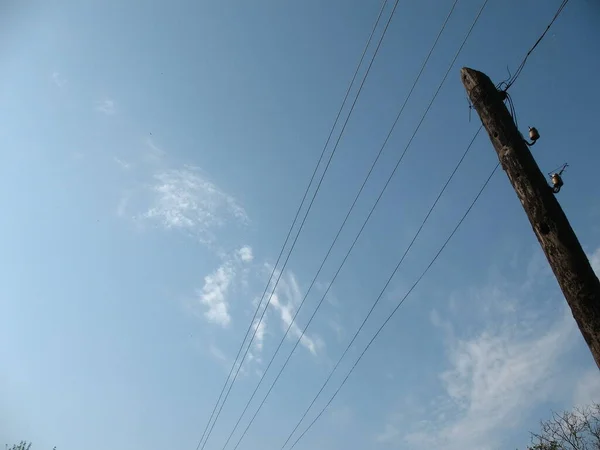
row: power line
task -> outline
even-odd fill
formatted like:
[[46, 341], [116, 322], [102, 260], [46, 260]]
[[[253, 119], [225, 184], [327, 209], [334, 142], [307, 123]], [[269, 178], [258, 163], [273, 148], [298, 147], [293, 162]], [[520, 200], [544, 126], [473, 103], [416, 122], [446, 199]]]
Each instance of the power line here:
[[[500, 165], [498, 162], [472, 202], [449, 236], [428, 265], [380, 327], [368, 343], [345, 377], [340, 385], [326, 404], [313, 420], [294, 442], [289, 450], [292, 450], [322, 415], [332, 402], [371, 345], [407, 298], [417, 286], [435, 262], [464, 221], [487, 186]], [[508, 82], [504, 82], [504, 91], [508, 90], [521, 73], [526, 63], [528, 58], [542, 40], [552, 25], [556, 20], [568, 2], [568, 0], [564, 0], [552, 20], [533, 46], [528, 52], [514, 75], [510, 78]], [[306, 410], [297, 424], [290, 434], [281, 448], [283, 450], [306, 416], [310, 409], [329, 381], [366, 321], [365, 320], [359, 329], [327, 378], [325, 382]], [[376, 304], [384, 293], [389, 284], [397, 271], [405, 255], [403, 256], [382, 290], [375, 303]], [[466, 155], [463, 155], [457, 167], [442, 190], [443, 191]], [[468, 148], [473, 144], [474, 140], [483, 127], [481, 125]], [[418, 235], [424, 223], [423, 223], [416, 234]], [[433, 206], [440, 200], [438, 196]], [[425, 221], [431, 212], [431, 208], [425, 219]], [[411, 244], [415, 241], [416, 235]]]
[[[346, 348], [340, 357], [317, 393], [288, 437], [280, 449], [283, 450], [306, 416], [328, 383], [365, 325], [380, 300], [380, 295], [372, 305], [366, 316], [348, 344]], [[440, 199], [470, 150], [481, 130], [481, 125], [478, 130], [470, 142], [465, 151], [459, 160], [450, 176], [439, 193], [405, 251], [396, 267], [395, 273], [399, 268], [418, 237], [427, 221]]]
[[[498, 162], [496, 165], [455, 227], [433, 258], [397, 305], [382, 324], [363, 350], [345, 377], [340, 385], [326, 404], [304, 431], [300, 435], [289, 449], [292, 450], [322, 415], [335, 398], [350, 376], [364, 355], [387, 324], [424, 277], [433, 265], [450, 241], [464, 221], [478, 200], [500, 165]], [[379, 295], [377, 301], [381, 298], [396, 272], [399, 266], [398, 265], [386, 283]]]
[[[265, 315], [276, 288], [283, 274], [293, 250], [296, 244], [314, 202], [323, 180], [339, 144], [366, 81], [395, 12], [399, 0], [396, 0], [390, 16], [388, 20], [366, 71], [363, 77], [360, 85], [333, 149], [326, 164], [324, 171], [321, 176], [302, 221], [275, 282], [271, 294], [270, 294], [252, 335], [249, 341], [248, 346], [238, 365], [236, 372], [234, 376], [207, 436], [206, 440], [202, 446], [203, 450], [210, 435], [227, 399], [244, 361], [251, 347], [253, 341]], [[268, 291], [269, 283], [267, 283], [264, 294]], [[277, 269], [275, 265], [273, 272]]]
[[[202, 436], [196, 448], [198, 450], [203, 440], [202, 449], [204, 448], [226, 401], [248, 352], [273, 294], [269, 298], [244, 354], [239, 363], [237, 362], [246, 340], [249, 335], [264, 298], [267, 292], [280, 260], [303, 205], [332, 136], [347, 100], [350, 92], [379, 23], [388, 1], [384, 0], [378, 16], [346, 93], [335, 120], [312, 175], [294, 219], [273, 269], [249, 326], [221, 392], [205, 428]], [[362, 80], [334, 147], [323, 172], [295, 237], [290, 248], [274, 287], [276, 287], [292, 252], [319, 190], [322, 182], [332, 160], [347, 124], [366, 81], [399, 1], [396, 0], [392, 12]], [[227, 390], [227, 385], [237, 364], [237, 369]], [[220, 407], [218, 405], [226, 388], [227, 392]], [[215, 416], [216, 407], [220, 408]], [[210, 423], [214, 416], [214, 420], [211, 426]]]
[[[300, 335], [287, 359], [272, 383], [269, 389], [245, 429], [234, 448], [236, 450], [243, 439], [282, 373], [315, 315], [338, 275], [358, 240], [375, 209], [382, 197], [398, 168], [403, 158], [415, 137], [445, 82], [450, 72], [468, 39], [475, 25], [479, 19], [486, 5], [489, 0], [485, 0], [476, 17], [448, 68], [433, 97], [428, 105], [410, 139], [385, 184], [353, 242], [337, 270], [332, 281], [328, 286], [316, 308]], [[383, 145], [385, 146], [399, 118], [399, 113]]]
[[[449, 241], [455, 233], [466, 217], [483, 191], [489, 182], [491, 178], [495, 172], [498, 166], [496, 166], [493, 171], [489, 178], [488, 178], [478, 194], [473, 202], [463, 217], [459, 222], [456, 227], [451, 234], [442, 247], [438, 252], [430, 264], [425, 270], [414, 285], [411, 288], [404, 298], [403, 298], [401, 302], [392, 313], [392, 315], [396, 312], [399, 307], [404, 301], [406, 298], [412, 291], [420, 281], [422, 278], [433, 264], [439, 255], [443, 250]], [[525, 58], [519, 67], [517, 71], [508, 84], [506, 84], [506, 86], [505, 90], [507, 90], [516, 80], [520, 74], [524, 67], [529, 56], [541, 41], [551, 26], [560, 14], [562, 11], [562, 10], [568, 1], [569, 0], [564, 0], [559, 9], [549, 25], [547, 27], [543, 34], [540, 37], [536, 42], [534, 45], [527, 54]], [[384, 323], [380, 329], [378, 331], [373, 338], [369, 343], [352, 368], [350, 372], [347, 376], [342, 383], [342, 385], [338, 389], [334, 395], [327, 404], [324, 409], [329, 405], [337, 393], [341, 388], [350, 374], [354, 369], [364, 354], [370, 346], [371, 344], [374, 340], [379, 334], [382, 329], [387, 323], [390, 320], [391, 316], [384, 322]], [[324, 410], [323, 410], [311, 424], [302, 434], [295, 442], [292, 447], [293, 448], [302, 437], [308, 430], [316, 421], [321, 415]], [[476, 22], [484, 7], [487, 2], [487, 0], [486, 1], [483, 6], [477, 17]], [[246, 410], [248, 405], [246, 405], [246, 407], [243, 412], [242, 415], [242, 417]], [[231, 439], [231, 435], [230, 435], [226, 444], [225, 443], [225, 447], [229, 441], [230, 437]], [[456, 170], [455, 168], [455, 170], [448, 181], [449, 182]], [[430, 211], [426, 217], [425, 221], [428, 218], [431, 211]], [[463, 157], [459, 163], [460, 166], [460, 164], [464, 158], [465, 155], [463, 155]], [[475, 23], [474, 23], [469, 32], [469, 35], [473, 27]], [[235, 448], [237, 448], [237, 447], [241, 441], [241, 438], [239, 443], [238, 441], [238, 443]], [[338, 236], [336, 236], [336, 239], [334, 240], [334, 244], [337, 239]], [[447, 184], [446, 184], [443, 189], [445, 190]], [[411, 241], [411, 247], [413, 242], [414, 244], [414, 239], [412, 243]], [[362, 188], [361, 186], [361, 191], [364, 186], [364, 183]], [[435, 203], [439, 200], [439, 196], [438, 198]], [[289, 330], [289, 327], [287, 332], [286, 330], [286, 335]], [[231, 434], [235, 431], [235, 427], [234, 429]], [[322, 267], [321, 265], [321, 268], [319, 269], [319, 273]], [[419, 230], [420, 233], [422, 226]], [[278, 376], [275, 381], [280, 377]], [[479, 129], [477, 133], [479, 133], [480, 130]], [[347, 219], [349, 217], [346, 217], [346, 221]], [[292, 350], [292, 354], [293, 352], [295, 350]], [[297, 427], [293, 430], [295, 431]], [[275, 354], [277, 354], [277, 350], [276, 352]], [[239, 421], [238, 419], [238, 423], [239, 425]], [[276, 356], [274, 354], [274, 357], [273, 358]], [[251, 397], [250, 402], [252, 399]], [[331, 247], [330, 250], [331, 252]], [[403, 257], [404, 258], [405, 254]], [[312, 288], [312, 283], [311, 286]], [[298, 310], [299, 311], [300, 307]], [[314, 313], [313, 316], [314, 318]], [[292, 322], [293, 324], [293, 319]], [[285, 335], [284, 338], [285, 340]], [[273, 361], [272, 359], [271, 362]], [[286, 363], [287, 365], [287, 360]], [[261, 380], [262, 382], [262, 377]], [[260, 381], [259, 384], [260, 386]], [[271, 388], [273, 387], [272, 385]], [[252, 398], [254, 395], [253, 393], [253, 395]], [[264, 399], [263, 402], [264, 404]], [[262, 407], [262, 402], [261, 405]], [[237, 423], [236, 426], [237, 428]], [[243, 434], [242, 437], [243, 439]], [[287, 440], [286, 443], [288, 442]]]
[[250, 331], [265, 296], [278, 264], [282, 256], [305, 201], [318, 169], [323, 158], [334, 131], [355, 81], [363, 61], [387, 4], [388, 0], [384, 0], [375, 23], [370, 34], [350, 83], [347, 89], [343, 100], [330, 131], [309, 182], [288, 232], [270, 276], [265, 289], [258, 304], [255, 312], [241, 344], [225, 383], [221, 391], [196, 449], [197, 450], [202, 442], [229, 381]]
[[[475, 18], [462, 43], [449, 66], [440, 84], [428, 106], [421, 118], [406, 147], [405, 153], [413, 140], [442, 87], [456, 61], [479, 19], [489, 0], [485, 0]], [[345, 355], [364, 326], [374, 309], [379, 300], [379, 297], [371, 308], [369, 312], [333, 369], [323, 385], [304, 413], [301, 419], [298, 423], [281, 448], [283, 449], [311, 408], [316, 400], [323, 390]], [[480, 127], [465, 151], [431, 208], [410, 244], [403, 255], [396, 270], [397, 270], [411, 248], [436, 205], [451, 180], [462, 163], [467, 153], [473, 144], [475, 139], [481, 130]], [[399, 165], [397, 164], [386, 184], [384, 190]]]
[[508, 80], [500, 83], [498, 87], [504, 91], [507, 91], [514, 83], [520, 75], [525, 66], [527, 61], [529, 57], [543, 39], [551, 27], [560, 15], [565, 7], [569, 0], [563, 0], [557, 11], [552, 19], [544, 31], [537, 40], [527, 53], [521, 63], [518, 67], [514, 75], [510, 76]]
[[[455, 0], [441, 28], [438, 33], [430, 50], [418, 73], [404, 102], [387, 136], [369, 170], [344, 219], [336, 235], [309, 286], [286, 331], [285, 332], [251, 396], [247, 402], [233, 429], [224, 444], [223, 449], [226, 448], [263, 381], [294, 323], [308, 296], [329, 257], [351, 214], [390, 138], [398, 121], [406, 106], [435, 48], [446, 26], [456, 7], [458, 0]], [[345, 257], [337, 272], [333, 278], [330, 285], [334, 282], [350, 253], [354, 247], [366, 225], [371, 215], [366, 220]], [[267, 394], [268, 396], [274, 385], [285, 368], [290, 358], [305, 332], [302, 332], [286, 361], [280, 370]], [[318, 304], [304, 330], [309, 326], [316, 313], [319, 309], [329, 289], [329, 287]], [[403, 153], [400, 158], [401, 162], [407, 149]], [[378, 199], [371, 213], [379, 201]], [[249, 426], [253, 421], [252, 419]]]

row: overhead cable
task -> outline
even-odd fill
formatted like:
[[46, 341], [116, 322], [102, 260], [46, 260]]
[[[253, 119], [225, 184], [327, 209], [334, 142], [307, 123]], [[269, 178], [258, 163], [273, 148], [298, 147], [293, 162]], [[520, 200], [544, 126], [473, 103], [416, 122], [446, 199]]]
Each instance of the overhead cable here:
[[[361, 353], [339, 386], [326, 404], [308, 426], [293, 443], [289, 450], [293, 449], [319, 419], [335, 398], [347, 381], [349, 377], [372, 344], [405, 301], [418, 285], [439, 257], [471, 211], [494, 175], [500, 165], [498, 162], [455, 227], [429, 263], [407, 292], [378, 329]], [[399, 266], [397, 266], [379, 295], [378, 300], [383, 295], [396, 272]]]
[[[372, 207], [360, 230], [337, 270], [332, 280], [329, 284], [311, 317], [300, 334], [291, 352], [275, 378], [266, 394], [245, 429], [234, 448], [236, 450], [242, 441], [246, 434], [265, 402], [289, 361], [315, 315], [345, 263], [358, 240], [375, 209], [382, 197], [398, 168], [403, 158], [410, 146], [445, 82], [451, 70], [455, 63], [488, 1], [486, 0], [483, 4], [468, 32], [455, 55], [447, 70], [434, 95], [427, 107], [409, 141], [379, 195], [375, 203]], [[396, 119], [367, 177], [368, 177], [388, 141], [408, 99], [407, 98]], [[366, 178], [361, 189], [362, 190], [366, 182]], [[244, 409], [244, 411], [248, 408], [249, 402]], [[432, 49], [429, 54], [428, 59], [431, 54]], [[416, 84], [416, 81], [413, 86], [412, 90]], [[228, 442], [231, 437], [232, 433], [229, 437]], [[241, 419], [241, 416], [236, 426]], [[254, 395], [258, 387], [253, 394]]]
[[[418, 74], [386, 138], [370, 168], [331, 244], [296, 311], [265, 370], [263, 372], [256, 387], [246, 404], [235, 425], [223, 447], [226, 448], [263, 381], [292, 327], [308, 296], [316, 282], [337, 241], [340, 236], [364, 189], [391, 136], [393, 131], [413, 92], [450, 18], [459, 0], [455, 0], [425, 60], [422, 65]], [[306, 327], [308, 326], [319, 309], [326, 295], [326, 293], [321, 299], [317, 306]], [[361, 234], [364, 228], [364, 224], [350, 249], [346, 254], [349, 255]], [[334, 282], [339, 272], [343, 266], [348, 256], [346, 256], [332, 280], [330, 284]], [[297, 340], [290, 354], [294, 352], [303, 335], [303, 333]], [[280, 374], [287, 365], [290, 355], [281, 369]], [[279, 377], [279, 374], [275, 379], [272, 386], [275, 384]]]
[[[278, 257], [257, 307], [252, 318], [228, 375], [206, 425], [201, 438], [198, 443], [196, 450], [202, 445], [203, 450], [230, 392], [252, 343], [263, 317], [270, 299], [264, 309], [258, 324], [255, 326], [255, 320], [261, 307], [262, 301], [266, 295], [278, 265], [301, 211], [317, 172], [349, 96], [362, 64], [387, 4], [389, 0], [384, 0], [375, 23], [373, 27], [353, 76], [322, 151], [303, 196]], [[369, 73], [391, 19], [398, 3], [396, 0], [392, 13], [377, 47], [363, 78], [335, 146], [328, 160], [301, 224], [284, 263], [285, 267], [302, 229], [309, 212], [333, 157], [344, 130], [353, 111]], [[254, 333], [242, 358], [238, 363], [238, 361], [246, 340], [254, 326]], [[227, 392], [219, 408], [219, 404], [226, 388]], [[280, 271], [280, 277], [283, 272], [283, 267]], [[275, 286], [280, 281], [278, 277]], [[234, 371], [236, 371], [235, 375], [231, 378]], [[230, 378], [231, 382], [227, 390]]]
[[546, 28], [527, 53], [515, 72], [508, 80], [501, 82], [498, 86], [499, 89], [506, 91], [512, 86], [520, 75], [526, 64], [529, 57], [544, 38], [551, 27], [558, 18], [562, 12], [569, 0], [563, 0], [554, 16]]

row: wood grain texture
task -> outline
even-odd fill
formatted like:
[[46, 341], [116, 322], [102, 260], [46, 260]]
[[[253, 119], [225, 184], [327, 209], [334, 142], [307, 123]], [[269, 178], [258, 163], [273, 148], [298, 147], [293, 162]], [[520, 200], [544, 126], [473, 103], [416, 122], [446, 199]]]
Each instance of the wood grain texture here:
[[463, 85], [488, 134], [502, 166], [520, 201], [551, 267], [580, 330], [599, 368], [600, 368], [600, 282], [593, 269], [556, 197], [537, 164], [504, 103], [502, 93], [497, 90], [489, 77], [481, 72], [463, 67], [461, 74]]

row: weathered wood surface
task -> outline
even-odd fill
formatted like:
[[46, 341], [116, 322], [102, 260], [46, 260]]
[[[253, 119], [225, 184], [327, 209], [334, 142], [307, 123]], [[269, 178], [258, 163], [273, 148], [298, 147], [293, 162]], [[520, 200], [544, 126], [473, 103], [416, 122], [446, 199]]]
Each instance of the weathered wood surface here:
[[599, 368], [600, 368], [600, 282], [552, 190], [538, 166], [503, 101], [502, 95], [495, 87], [490, 78], [481, 72], [464, 67], [461, 71], [461, 77], [471, 102], [487, 131], [501, 164], [509, 179], [531, 223], [534, 232], [545, 254], [580, 330]]

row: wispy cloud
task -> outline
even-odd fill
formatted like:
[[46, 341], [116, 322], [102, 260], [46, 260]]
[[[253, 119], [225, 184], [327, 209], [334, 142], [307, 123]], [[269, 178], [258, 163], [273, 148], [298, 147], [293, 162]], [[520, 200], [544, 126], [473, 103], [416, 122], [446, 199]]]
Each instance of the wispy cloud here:
[[238, 255], [240, 259], [244, 262], [250, 262], [254, 260], [252, 249], [250, 246], [244, 246], [238, 250]]
[[[232, 196], [228, 195], [217, 186], [205, 178], [197, 169], [190, 167], [175, 169], [160, 171], [154, 175], [154, 182], [151, 188], [154, 194], [151, 207], [143, 214], [144, 218], [155, 221], [166, 229], [179, 229], [186, 230], [195, 234], [206, 243], [212, 243], [215, 239], [213, 231], [231, 221], [244, 224], [248, 223], [248, 218], [245, 211]], [[247, 250], [242, 250], [243, 255], [248, 259], [253, 254]]]
[[[392, 443], [416, 449], [443, 448], [448, 450], [469, 448], [486, 449], [502, 448], [506, 433], [518, 427], [536, 407], [560, 394], [564, 397], [570, 395], [565, 389], [565, 377], [573, 378], [574, 373], [563, 370], [562, 359], [576, 343], [577, 327], [566, 304], [557, 313], [555, 305], [546, 307], [540, 298], [530, 300], [531, 292], [541, 288], [528, 280], [522, 283], [494, 280], [498, 282], [479, 289], [470, 289], [462, 295], [462, 303], [453, 307], [463, 312], [473, 308], [480, 310], [478, 320], [465, 327], [464, 314], [458, 313], [453, 317], [457, 323], [453, 323], [451, 313], [441, 315], [434, 312], [431, 317], [435, 327], [443, 334], [446, 345], [446, 368], [439, 373], [439, 388], [442, 394], [422, 401], [426, 408], [410, 420], [397, 412], [391, 413], [375, 440], [381, 443]], [[591, 383], [584, 380], [582, 390], [596, 389]], [[472, 327], [481, 321], [478, 331]]]
[[490, 442], [490, 435], [494, 432], [514, 426], [538, 401], [546, 400], [553, 386], [553, 378], [549, 375], [555, 373], [557, 360], [570, 344], [574, 329], [572, 318], [565, 308], [565, 314], [547, 331], [539, 335], [527, 337], [513, 330], [507, 329], [494, 333], [486, 331], [472, 339], [457, 341], [449, 354], [451, 368], [442, 374], [442, 380], [449, 398], [462, 414], [439, 429], [438, 439], [444, 442], [456, 442], [462, 448], [484, 448], [485, 444]]
[[[322, 340], [316, 336], [310, 336], [307, 334], [302, 335], [302, 330], [298, 324], [293, 319], [296, 309], [299, 305], [303, 297], [302, 291], [300, 289], [294, 274], [288, 271], [282, 276], [276, 289], [271, 298], [270, 307], [276, 312], [280, 319], [284, 331], [291, 326], [288, 336], [298, 338], [301, 336], [300, 343], [313, 354], [317, 354], [317, 352], [324, 344]], [[267, 270], [271, 270], [267, 265]]]
[[216, 271], [204, 277], [204, 285], [199, 294], [201, 303], [208, 308], [204, 315], [208, 321], [222, 326], [227, 327], [231, 321], [231, 317], [228, 310], [227, 294], [232, 280], [235, 274], [233, 268], [227, 265], [222, 265]]
[[51, 77], [53, 82], [57, 87], [61, 88], [65, 87], [67, 83], [66, 79], [63, 78], [60, 73], [56, 71], [52, 73]]
[[[236, 275], [240, 267], [236, 258], [233, 256], [227, 258], [216, 270], [204, 277], [204, 285], [198, 292], [200, 302], [206, 309], [203, 316], [210, 322], [224, 327], [228, 327], [232, 320], [229, 309], [228, 295]], [[257, 331], [257, 338], [261, 338], [260, 339], [262, 349], [262, 339], [264, 339], [265, 325], [261, 324]], [[248, 248], [251, 253], [250, 246], [245, 246], [241, 248]], [[238, 250], [234, 253], [237, 255], [240, 250]]]
[[95, 106], [96, 111], [100, 112], [107, 115], [114, 115], [116, 112], [116, 105], [113, 99], [105, 99], [101, 101], [96, 102], [96, 108]]
[[[176, 165], [170, 156], [149, 137], [144, 140], [143, 154], [136, 161], [114, 158], [114, 162], [124, 169], [136, 168], [134, 183], [123, 195], [127, 197], [126, 202], [129, 217], [135, 219], [136, 227], [142, 229], [149, 225], [169, 230], [177, 230], [185, 232], [216, 252], [218, 256], [222, 256], [224, 248], [231, 247], [232, 242], [222, 242], [226, 236], [224, 232], [230, 231], [232, 226], [238, 227], [247, 225], [250, 221], [245, 210], [235, 198], [209, 179], [201, 169], [188, 165]], [[249, 262], [253, 259], [252, 248], [241, 248], [237, 257]]]
[[457, 339], [452, 343], [448, 353], [450, 367], [439, 376], [445, 392], [430, 405], [427, 418], [419, 421], [408, 430], [403, 422], [392, 416], [385, 425], [384, 429], [376, 438], [378, 442], [400, 441], [412, 448], [423, 449], [430, 448], [461, 449], [468, 448], [487, 449], [498, 448], [504, 432], [517, 426], [537, 404], [547, 400], [553, 389], [557, 387], [555, 375], [559, 358], [572, 343], [574, 324], [572, 317], [565, 308], [565, 314], [548, 329], [528, 336], [518, 332], [512, 327], [507, 327], [495, 332], [487, 330], [470, 339]]
[[266, 317], [263, 317], [263, 320], [259, 323], [257, 319], [253, 324], [253, 329], [256, 333], [254, 339], [253, 344], [256, 350], [260, 352], [263, 348], [266, 330], [266, 323], [267, 325]]

